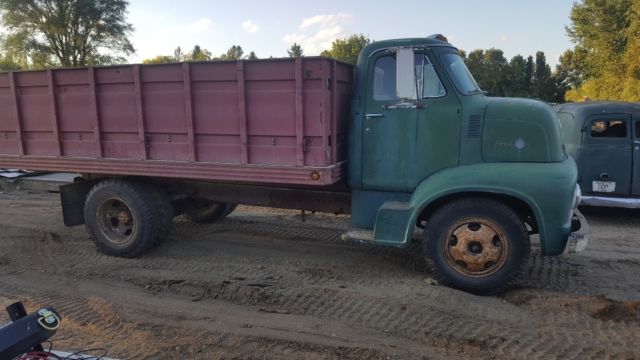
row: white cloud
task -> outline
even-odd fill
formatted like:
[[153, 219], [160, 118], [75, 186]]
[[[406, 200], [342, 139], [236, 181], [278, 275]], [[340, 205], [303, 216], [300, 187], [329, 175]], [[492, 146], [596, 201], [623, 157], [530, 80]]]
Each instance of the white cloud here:
[[243, 28], [246, 32], [251, 33], [257, 32], [259, 28], [257, 24], [251, 20], [247, 20], [241, 23]]
[[321, 15], [316, 15], [312, 17], [303, 19], [299, 27], [300, 32], [291, 33], [284, 36], [282, 40], [289, 45], [296, 43], [300, 44], [303, 48], [306, 54], [311, 55], [316, 55], [325, 50], [330, 48], [332, 43], [336, 38], [345, 36], [344, 27], [351, 19], [350, 14], [340, 13], [335, 14]]
[[213, 23], [210, 19], [205, 18], [201, 18], [191, 23], [188, 27], [188, 31], [194, 33], [201, 33], [206, 32], [210, 30]]
[[508, 36], [506, 34], [502, 34], [504, 35], [501, 35], [500, 40], [502, 42], [507, 42], [508, 40]]

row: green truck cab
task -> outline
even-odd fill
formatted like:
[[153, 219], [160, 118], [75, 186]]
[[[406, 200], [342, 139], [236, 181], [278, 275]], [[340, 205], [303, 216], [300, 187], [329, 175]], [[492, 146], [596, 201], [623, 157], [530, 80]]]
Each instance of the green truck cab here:
[[582, 205], [631, 208], [640, 208], [640, 103], [589, 101], [587, 102], [563, 104], [557, 107], [561, 131], [567, 151], [577, 162], [581, 190], [584, 195], [582, 201]]
[[455, 48], [440, 35], [430, 37], [376, 42], [366, 47], [360, 55], [357, 66], [356, 86], [350, 130], [349, 183], [352, 193], [352, 224], [358, 228], [373, 228], [373, 240], [379, 244], [403, 246], [411, 240], [416, 225], [424, 228], [423, 247], [426, 256], [431, 258], [444, 283], [470, 291], [480, 292], [504, 287], [516, 277], [530, 254], [530, 234], [539, 234], [542, 255], [560, 255], [569, 244], [575, 251], [586, 247], [586, 221], [575, 211], [581, 193], [576, 185], [577, 169], [574, 160], [565, 153], [555, 112], [551, 106], [534, 100], [486, 97], [478, 86]]

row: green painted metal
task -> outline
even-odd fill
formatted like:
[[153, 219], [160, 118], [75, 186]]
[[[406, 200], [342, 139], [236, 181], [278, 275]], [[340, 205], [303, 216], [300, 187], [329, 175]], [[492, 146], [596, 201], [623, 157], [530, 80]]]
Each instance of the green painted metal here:
[[[374, 224], [374, 239], [381, 244], [400, 246], [407, 244], [421, 211], [444, 196], [459, 194], [478, 196], [509, 196], [525, 202], [535, 213], [541, 237], [543, 254], [555, 255], [563, 251], [570, 231], [571, 212], [577, 175], [575, 163], [564, 153], [557, 118], [552, 108], [541, 102], [531, 100], [489, 98], [480, 93], [466, 95], [459, 91], [441, 59], [446, 54], [458, 51], [446, 42], [431, 38], [416, 38], [377, 42], [365, 47], [358, 60], [350, 126], [349, 169], [349, 184], [353, 190], [352, 205], [352, 225], [369, 228]], [[445, 96], [414, 101], [413, 107], [388, 108], [398, 100], [385, 100], [373, 96], [374, 65], [378, 59], [389, 54], [397, 47], [409, 47], [429, 58], [446, 91]], [[380, 116], [367, 117], [367, 113]]]
[[351, 213], [351, 224], [355, 227], [365, 229], [373, 229], [375, 224], [378, 210], [384, 203], [393, 202], [406, 202], [410, 200], [412, 193], [394, 192], [376, 191], [353, 189], [351, 193], [351, 207], [359, 210]]
[[538, 101], [524, 99], [494, 98], [489, 101], [485, 112], [482, 151], [485, 161], [490, 162], [508, 161], [513, 162], [543, 162], [562, 161], [566, 156], [563, 149], [556, 114], [551, 106]]
[[[458, 98], [450, 88], [443, 97], [421, 99], [416, 104], [417, 108], [386, 108], [399, 100], [378, 100], [373, 97], [373, 86], [367, 86], [365, 93], [365, 113], [360, 117], [363, 124], [362, 188], [368, 190], [376, 190], [410, 192], [426, 177], [444, 168], [458, 165], [459, 153], [460, 118], [461, 105]], [[379, 58], [391, 56], [385, 52], [379, 52], [370, 57], [368, 69], [368, 84], [372, 84], [374, 73], [374, 65]], [[428, 58], [435, 58], [434, 52], [426, 52]], [[367, 114], [381, 115], [367, 118]], [[445, 74], [441, 72], [438, 77], [443, 78]]]
[[374, 235], [375, 241], [382, 244], [402, 246], [408, 243], [418, 217], [426, 207], [438, 200], [456, 194], [491, 197], [496, 195], [509, 196], [524, 202], [532, 209], [538, 222], [543, 255], [557, 255], [564, 250], [571, 225], [571, 208], [577, 176], [577, 168], [572, 158], [568, 157], [564, 161], [547, 163], [483, 163], [446, 169], [426, 179], [417, 187], [409, 201], [401, 205], [393, 202], [385, 203], [378, 211]]
[[[579, 183], [583, 194], [599, 196], [640, 196], [640, 149], [638, 121], [640, 121], [640, 104], [636, 103], [612, 102], [584, 102], [561, 105], [556, 108], [560, 125], [561, 134], [568, 153], [575, 159], [578, 165]], [[625, 136], [619, 137], [593, 137], [591, 131], [593, 124], [600, 121], [623, 121], [626, 132]], [[611, 193], [593, 192], [593, 181], [606, 181], [616, 182], [615, 191]]]

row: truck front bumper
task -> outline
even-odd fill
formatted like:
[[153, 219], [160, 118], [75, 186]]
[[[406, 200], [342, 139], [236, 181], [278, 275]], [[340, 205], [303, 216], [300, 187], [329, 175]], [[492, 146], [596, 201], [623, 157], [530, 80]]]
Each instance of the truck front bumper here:
[[565, 250], [565, 253], [570, 254], [581, 252], [585, 249], [588, 243], [588, 223], [586, 219], [579, 210], [575, 209], [573, 215], [571, 225], [571, 232], [569, 235], [567, 243]]

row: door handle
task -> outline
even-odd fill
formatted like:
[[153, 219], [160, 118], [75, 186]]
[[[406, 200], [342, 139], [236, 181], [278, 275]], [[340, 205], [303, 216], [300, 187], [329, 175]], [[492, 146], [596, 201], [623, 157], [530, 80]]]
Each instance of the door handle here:
[[376, 118], [380, 118], [384, 117], [384, 114], [378, 113], [368, 113], [370, 114], [366, 114], [365, 116], [367, 119]]

